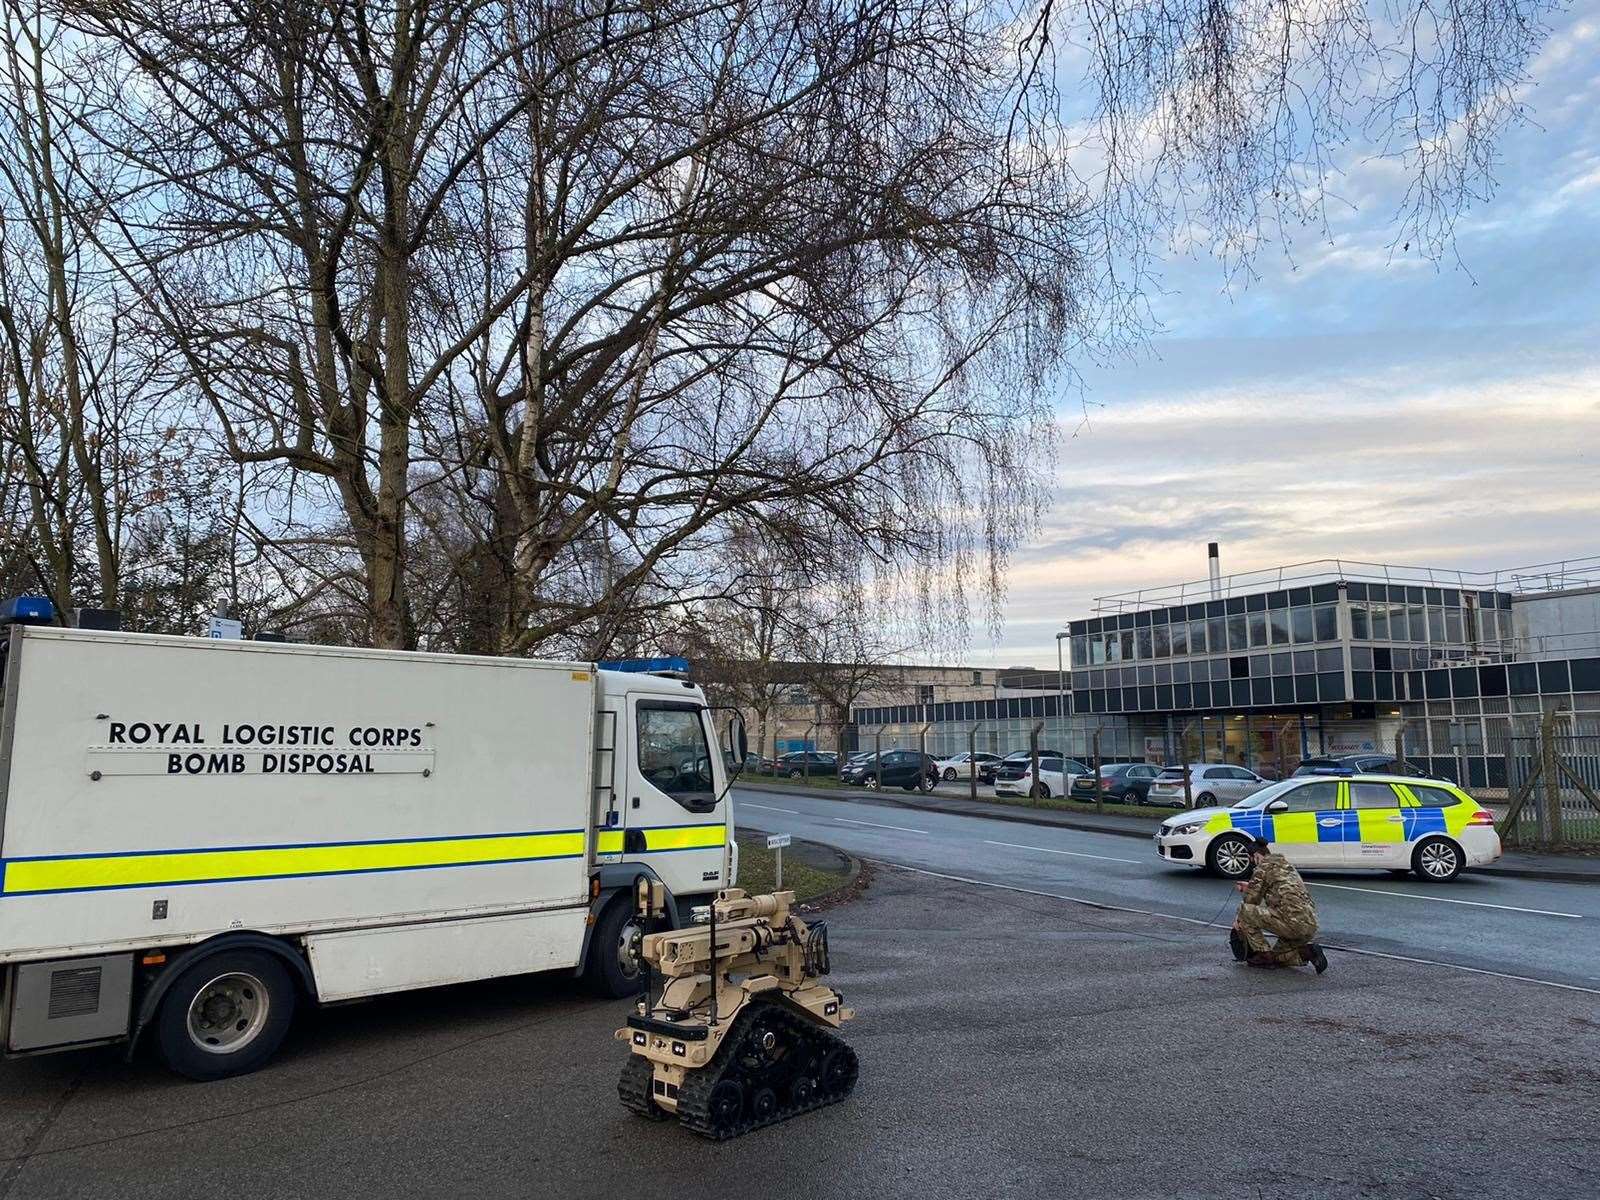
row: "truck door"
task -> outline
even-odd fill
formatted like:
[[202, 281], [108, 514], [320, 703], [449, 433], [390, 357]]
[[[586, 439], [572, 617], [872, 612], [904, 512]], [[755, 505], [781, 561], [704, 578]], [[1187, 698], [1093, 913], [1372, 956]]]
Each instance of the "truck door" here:
[[676, 896], [713, 891], [723, 884], [727, 837], [726, 798], [718, 796], [718, 772], [714, 766], [715, 742], [707, 725], [705, 710], [697, 703], [663, 698], [648, 694], [629, 695], [633, 746], [627, 777], [624, 841], [624, 858], [648, 864]]

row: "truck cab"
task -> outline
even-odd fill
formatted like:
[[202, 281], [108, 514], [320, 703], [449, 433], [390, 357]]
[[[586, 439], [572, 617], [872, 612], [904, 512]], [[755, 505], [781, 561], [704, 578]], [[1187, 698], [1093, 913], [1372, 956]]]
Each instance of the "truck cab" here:
[[677, 921], [686, 918], [690, 906], [737, 882], [737, 847], [733, 840], [729, 760], [743, 762], [743, 723], [735, 714], [720, 728], [700, 689], [686, 678], [687, 662], [671, 658], [600, 664], [595, 771], [596, 882], [599, 893], [591, 951], [586, 955], [590, 976], [602, 991], [625, 995], [636, 987], [638, 926], [632, 915], [631, 888], [639, 873], [651, 875], [665, 885]]

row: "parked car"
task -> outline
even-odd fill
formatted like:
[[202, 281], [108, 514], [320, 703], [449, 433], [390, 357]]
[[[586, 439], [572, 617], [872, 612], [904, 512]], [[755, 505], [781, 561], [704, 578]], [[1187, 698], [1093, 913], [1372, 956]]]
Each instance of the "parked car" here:
[[1319, 775], [1348, 776], [1365, 773], [1377, 773], [1421, 776], [1428, 773], [1421, 767], [1387, 754], [1364, 753], [1358, 754], [1313, 756], [1302, 760], [1291, 777]]
[[[1160, 772], [1158, 768], [1144, 763], [1109, 763], [1100, 767], [1100, 786], [1103, 799], [1130, 804], [1143, 804], [1151, 786]], [[1069, 793], [1072, 799], [1095, 799], [1095, 779], [1091, 770], [1076, 778]]]
[[1076, 777], [1090, 773], [1091, 768], [1076, 760], [1046, 755], [1041, 751], [1037, 782], [1034, 777], [1030, 760], [1025, 759], [1021, 765], [1021, 773], [1015, 778], [997, 779], [994, 789], [996, 795], [1036, 796], [1043, 798], [1067, 796]]
[[777, 760], [774, 773], [794, 780], [812, 776], [833, 776], [839, 772], [838, 756], [834, 753], [822, 751], [796, 751], [781, 755]]
[[1172, 766], [1163, 769], [1149, 788], [1146, 799], [1151, 804], [1185, 807], [1184, 773], [1188, 772], [1190, 781], [1189, 798], [1195, 808], [1234, 804], [1267, 786], [1269, 781], [1258, 774], [1245, 768], [1226, 764], [1193, 763], [1186, 766]]
[[910, 792], [925, 783], [929, 788], [938, 781], [939, 775], [935, 760], [914, 750], [897, 749], [883, 752], [876, 773], [873, 756], [869, 754], [861, 761], [853, 760], [840, 770], [841, 782], [870, 787], [876, 787], [880, 779], [883, 787], [899, 786]]
[[1251, 874], [1250, 841], [1260, 836], [1299, 868], [1412, 870], [1423, 881], [1444, 882], [1455, 878], [1462, 868], [1491, 863], [1503, 853], [1493, 814], [1452, 783], [1415, 777], [1362, 774], [1346, 778], [1297, 776], [1269, 786], [1236, 806], [1194, 810], [1164, 819], [1155, 838], [1158, 854], [1165, 862], [1206, 869], [1235, 881]]
[[[989, 781], [997, 784], [1003, 781], [1015, 781], [1031, 768], [1031, 752], [1025, 749], [1010, 753], [997, 763], [992, 764], [992, 777]], [[1041, 748], [1038, 752], [1040, 759], [1064, 759], [1065, 755], [1059, 750]]]
[[970, 753], [962, 752], [935, 761], [942, 779], [947, 782], [969, 778], [974, 768], [968, 764], [975, 764], [980, 780], [985, 767], [990, 767], [1001, 760], [999, 755], [985, 752]]

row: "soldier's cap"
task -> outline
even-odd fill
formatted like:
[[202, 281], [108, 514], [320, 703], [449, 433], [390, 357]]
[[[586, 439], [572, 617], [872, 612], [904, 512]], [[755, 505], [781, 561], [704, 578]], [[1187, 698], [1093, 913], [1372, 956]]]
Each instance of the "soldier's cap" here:
[[1266, 854], [1270, 853], [1270, 843], [1266, 840], [1259, 837], [1251, 839], [1250, 848], [1252, 854]]

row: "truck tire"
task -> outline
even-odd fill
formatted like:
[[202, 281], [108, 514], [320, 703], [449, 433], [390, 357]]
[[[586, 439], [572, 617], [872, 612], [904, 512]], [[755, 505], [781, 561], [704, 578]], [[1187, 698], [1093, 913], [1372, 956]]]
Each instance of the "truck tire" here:
[[639, 990], [641, 967], [637, 957], [637, 946], [642, 930], [630, 903], [630, 893], [621, 893], [603, 910], [591, 936], [585, 972], [589, 987], [598, 995], [608, 998], [619, 998], [636, 994]]
[[157, 1021], [158, 1039], [163, 1059], [174, 1072], [195, 1080], [213, 1080], [255, 1071], [277, 1051], [288, 1031], [298, 999], [295, 984], [284, 964], [272, 953], [244, 949], [220, 951], [186, 967], [164, 997]]

